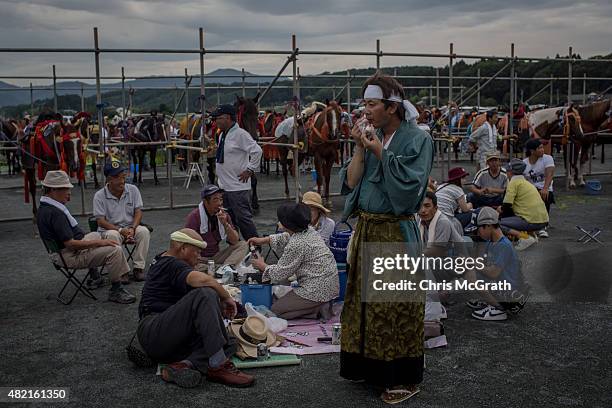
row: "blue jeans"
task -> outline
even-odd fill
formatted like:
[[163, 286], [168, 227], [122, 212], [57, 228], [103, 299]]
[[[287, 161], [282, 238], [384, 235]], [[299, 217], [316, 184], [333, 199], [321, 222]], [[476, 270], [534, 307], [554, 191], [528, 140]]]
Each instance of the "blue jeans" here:
[[513, 216], [500, 219], [500, 226], [503, 232], [506, 233], [511, 229], [522, 231], [538, 231], [546, 227], [549, 223], [529, 223], [524, 219], [518, 216]]

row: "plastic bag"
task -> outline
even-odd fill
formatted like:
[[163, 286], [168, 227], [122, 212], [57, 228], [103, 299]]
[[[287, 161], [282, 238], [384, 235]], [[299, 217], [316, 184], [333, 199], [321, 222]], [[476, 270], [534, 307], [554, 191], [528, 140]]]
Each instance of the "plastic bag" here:
[[247, 312], [247, 316], [251, 316], [255, 315], [259, 316], [265, 320], [267, 324], [268, 329], [275, 333], [283, 332], [288, 326], [288, 322], [284, 319], [276, 317], [267, 317], [263, 314], [256, 310], [250, 302], [244, 305]]
[[252, 266], [245, 266], [241, 264], [237, 268], [237, 272], [240, 278], [247, 274], [252, 273], [257, 273], [257, 270]]
[[286, 295], [287, 294], [292, 290], [293, 290], [293, 283], [291, 286], [279, 285], [277, 285], [273, 286], [272, 290], [274, 295], [279, 299]]

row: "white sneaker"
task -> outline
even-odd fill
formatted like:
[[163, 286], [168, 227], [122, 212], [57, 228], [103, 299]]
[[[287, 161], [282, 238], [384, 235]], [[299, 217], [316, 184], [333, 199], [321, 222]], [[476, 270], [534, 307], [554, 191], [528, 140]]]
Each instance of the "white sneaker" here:
[[472, 313], [472, 317], [479, 320], [490, 321], [500, 321], [507, 320], [507, 315], [505, 311], [489, 304], [488, 306], [480, 310], [476, 310]]
[[474, 310], [480, 310], [485, 308], [489, 305], [487, 303], [482, 301], [478, 299], [471, 299], [466, 302], [466, 305], [470, 308]]
[[543, 229], [539, 231], [538, 230], [537, 234], [539, 238], [548, 238], [549, 236], [549, 235], [546, 229]]
[[516, 243], [515, 249], [518, 251], [522, 251], [528, 248], [537, 242], [536, 238], [530, 235], [528, 238], [523, 239], [519, 239], [517, 245]]

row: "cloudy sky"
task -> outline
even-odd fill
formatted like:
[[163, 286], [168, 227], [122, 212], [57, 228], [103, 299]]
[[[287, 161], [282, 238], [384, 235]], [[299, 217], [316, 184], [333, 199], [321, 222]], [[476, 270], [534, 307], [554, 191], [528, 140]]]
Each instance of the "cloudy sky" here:
[[[317, 0], [294, 2], [283, 0], [198, 0], [151, 1], [139, 0], [0, 0], [0, 47], [93, 47], [93, 26], [100, 27], [100, 48], [198, 48], [198, 26], [205, 29], [205, 47], [212, 49], [247, 49], [290, 50], [291, 32], [296, 34], [300, 50], [374, 51], [376, 39], [380, 39], [382, 51], [445, 53], [452, 41], [458, 54], [509, 55], [510, 43], [514, 41], [517, 54], [524, 56], [543, 56], [567, 53], [570, 45], [584, 57], [612, 52], [612, 5], [611, 1], [519, 0], [500, 2], [494, 8], [491, 1], [479, 0], [430, 1], [394, 0], [379, 1]], [[23, 54], [8, 53], [0, 55], [0, 75], [50, 75], [52, 63], [56, 63], [58, 75], [94, 75], [94, 59], [92, 54]], [[126, 75], [182, 75], [185, 67], [194, 73], [199, 70], [198, 55], [104, 54], [101, 61], [102, 75], [120, 75], [120, 66], [125, 66]], [[206, 59], [206, 72], [222, 67], [241, 68], [260, 74], [275, 74], [287, 58], [283, 56], [247, 55], [208, 55]], [[375, 57], [302, 56], [299, 61], [301, 73], [308, 74], [375, 65]], [[416, 58], [387, 58], [382, 59], [383, 65], [445, 65], [447, 60]], [[30, 81], [6, 80], [24, 85]]]

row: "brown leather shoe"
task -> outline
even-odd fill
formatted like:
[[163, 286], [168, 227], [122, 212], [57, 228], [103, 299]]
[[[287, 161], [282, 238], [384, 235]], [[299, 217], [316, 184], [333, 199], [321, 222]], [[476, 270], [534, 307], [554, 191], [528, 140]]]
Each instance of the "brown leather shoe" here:
[[145, 280], [145, 274], [143, 269], [139, 268], [134, 268], [133, 271], [134, 281], [139, 282], [141, 282]]
[[200, 372], [194, 369], [188, 364], [184, 362], [177, 362], [166, 365], [161, 371], [162, 379], [167, 382], [174, 383], [183, 388], [193, 388], [199, 385], [201, 381], [201, 376]]
[[255, 381], [254, 377], [239, 371], [231, 361], [227, 360], [224, 364], [217, 368], [208, 367], [207, 379], [208, 381], [220, 383], [232, 387], [244, 388], [252, 386]]

